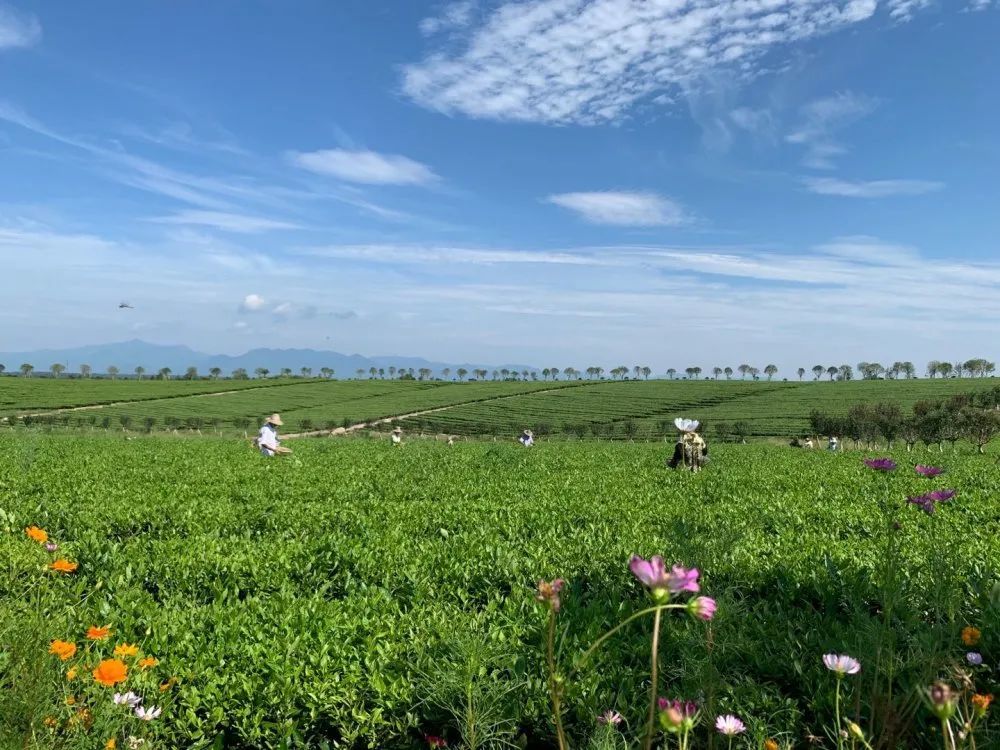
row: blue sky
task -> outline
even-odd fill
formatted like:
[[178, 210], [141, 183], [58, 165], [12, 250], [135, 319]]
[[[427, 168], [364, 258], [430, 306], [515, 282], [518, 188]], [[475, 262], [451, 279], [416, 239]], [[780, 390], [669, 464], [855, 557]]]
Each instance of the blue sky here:
[[231, 354], [257, 346], [329, 348], [351, 353], [421, 355], [440, 360], [521, 361], [563, 366], [647, 364], [656, 368], [773, 362], [784, 368], [866, 360], [992, 358], [999, 313], [1000, 102], [994, 80], [1000, 65], [1000, 0], [463, 0], [456, 2], [373, 0], [124, 4], [98, 0], [86, 4], [0, 0], [0, 254], [7, 295], [0, 312], [0, 352], [137, 338]]

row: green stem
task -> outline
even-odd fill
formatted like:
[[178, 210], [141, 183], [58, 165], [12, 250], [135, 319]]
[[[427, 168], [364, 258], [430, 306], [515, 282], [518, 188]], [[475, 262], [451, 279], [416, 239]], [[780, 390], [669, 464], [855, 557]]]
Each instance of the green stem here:
[[843, 745], [841, 715], [840, 705], [841, 703], [841, 687], [842, 679], [838, 676], [835, 696], [836, 738], [838, 750], [843, 750]]
[[659, 605], [639, 611], [630, 616], [614, 627], [603, 635], [589, 648], [578, 658], [576, 666], [571, 670], [570, 675], [574, 674], [602, 644], [629, 623], [645, 615], [652, 613], [658, 613], [664, 610], [671, 609], [686, 609], [686, 605], [678, 604], [668, 604], [664, 605]]
[[644, 750], [650, 750], [653, 741], [654, 727], [658, 693], [658, 659], [659, 637], [662, 609], [657, 607], [654, 618], [651, 654], [651, 674], [650, 699], [645, 736], [643, 744]]
[[556, 672], [555, 649], [556, 614], [554, 608], [550, 607], [547, 640], [547, 658], [549, 674], [549, 682], [553, 713], [559, 750], [567, 750], [567, 744], [561, 716], [561, 686], [558, 682], [558, 677]]

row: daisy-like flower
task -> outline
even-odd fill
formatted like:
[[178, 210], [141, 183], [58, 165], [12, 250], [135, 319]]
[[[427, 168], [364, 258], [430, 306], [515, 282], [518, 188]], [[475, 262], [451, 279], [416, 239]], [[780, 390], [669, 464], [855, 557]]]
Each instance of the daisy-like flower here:
[[104, 746], [105, 750], [116, 750], [117, 744], [116, 739], [112, 737], [108, 739]]
[[982, 655], [978, 652], [967, 652], [966, 657], [967, 663], [972, 666], [981, 666], [983, 663], [983, 659]]
[[71, 667], [66, 673], [66, 681], [72, 681], [76, 679], [78, 672], [77, 667]]
[[633, 554], [629, 564], [630, 569], [634, 576], [644, 585], [652, 591], [666, 591], [669, 583], [669, 577], [662, 557], [657, 555], [647, 560]]
[[668, 588], [672, 594], [684, 592], [699, 592], [699, 587], [698, 581], [699, 575], [699, 571], [697, 568], [687, 569], [679, 565], [674, 565], [668, 577]]
[[932, 478], [944, 473], [945, 469], [938, 467], [919, 464], [915, 466], [915, 472], [920, 475], [925, 477]]
[[78, 563], [70, 561], [66, 559], [61, 558], [52, 562], [49, 567], [54, 571], [65, 574], [74, 573], [78, 568]]
[[137, 718], [146, 721], [150, 721], [154, 720], [160, 716], [162, 712], [162, 708], [153, 706], [146, 708], [140, 706], [135, 708], [135, 714]]
[[840, 679], [846, 675], [853, 675], [858, 673], [861, 669], [861, 665], [859, 661], [847, 655], [839, 655], [830, 653], [823, 656], [823, 662], [827, 669], [834, 672]]
[[110, 634], [110, 628], [107, 626], [97, 627], [99, 626], [92, 626], [87, 629], [86, 637], [91, 640], [105, 640]]
[[935, 505], [933, 500], [927, 495], [920, 495], [922, 496], [908, 497], [907, 502], [916, 506], [921, 510], [929, 515], [935, 514]]
[[54, 542], [49, 541], [45, 543], [44, 547], [45, 547], [46, 551], [51, 553], [58, 550], [58, 545]]
[[764, 743], [764, 750], [780, 750], [778, 743], [775, 739], [767, 738]]
[[77, 650], [77, 646], [73, 643], [60, 640], [51, 641], [49, 653], [58, 656], [62, 661], [66, 661], [73, 657]]
[[134, 708], [142, 702], [142, 698], [134, 692], [130, 691], [126, 693], [114, 693], [113, 700], [116, 705], [126, 705], [130, 708]]
[[876, 458], [872, 459], [864, 459], [864, 464], [870, 469], [883, 472], [889, 472], [894, 471], [897, 467], [895, 461], [890, 458]]
[[692, 432], [697, 431], [700, 425], [699, 421], [683, 418], [676, 418], [674, 422], [677, 429], [682, 432]]
[[706, 621], [713, 620], [717, 607], [716, 601], [709, 597], [701, 596], [691, 600], [688, 604], [689, 611], [697, 618]]
[[715, 726], [718, 732], [725, 736], [730, 737], [743, 733], [746, 728], [743, 722], [737, 717], [733, 715], [723, 715], [716, 718]]
[[97, 668], [93, 669], [93, 675], [96, 682], [108, 687], [112, 687], [120, 682], [124, 682], [127, 677], [127, 667], [123, 662], [117, 659], [107, 659], [100, 662]]
[[138, 667], [144, 670], [154, 667], [159, 663], [157, 659], [153, 657], [148, 656], [141, 659], [136, 663]]
[[971, 647], [977, 645], [981, 637], [981, 631], [977, 628], [970, 626], [965, 626], [961, 632], [961, 637], [964, 645]]
[[137, 646], [133, 644], [123, 643], [116, 646], [114, 650], [114, 655], [121, 658], [130, 657], [137, 655], [139, 650]]
[[609, 710], [597, 717], [598, 723], [606, 725], [617, 726], [623, 721], [623, 718], [619, 712], [611, 710]]
[[30, 526], [25, 529], [25, 534], [34, 541], [40, 544], [45, 544], [48, 540], [48, 534], [42, 529], [36, 526]]

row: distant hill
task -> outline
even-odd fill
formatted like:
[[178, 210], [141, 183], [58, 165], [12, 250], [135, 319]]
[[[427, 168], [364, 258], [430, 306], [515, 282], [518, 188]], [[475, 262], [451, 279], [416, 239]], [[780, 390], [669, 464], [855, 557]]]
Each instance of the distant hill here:
[[182, 345], [160, 345], [139, 340], [83, 346], [69, 349], [43, 349], [26, 352], [0, 352], [0, 363], [5, 365], [8, 373], [17, 371], [22, 363], [32, 364], [38, 373], [46, 372], [54, 362], [63, 364], [69, 373], [78, 373], [81, 364], [89, 364], [95, 373], [105, 372], [108, 366], [117, 366], [123, 374], [131, 374], [139, 365], [151, 373], [168, 366], [177, 376], [193, 365], [204, 375], [211, 367], [220, 367], [226, 375], [238, 368], [244, 368], [252, 375], [255, 368], [264, 367], [275, 373], [284, 368], [290, 368], [297, 374], [302, 367], [310, 367], [317, 376], [321, 367], [333, 368], [338, 378], [354, 377], [357, 369], [398, 367], [418, 369], [427, 367], [437, 373], [445, 368], [456, 369], [503, 369], [536, 371], [535, 367], [522, 364], [451, 363], [430, 361], [422, 358], [390, 355], [368, 357], [360, 355], [310, 349], [282, 349], [258, 348], [239, 355], [215, 355], [197, 351]]

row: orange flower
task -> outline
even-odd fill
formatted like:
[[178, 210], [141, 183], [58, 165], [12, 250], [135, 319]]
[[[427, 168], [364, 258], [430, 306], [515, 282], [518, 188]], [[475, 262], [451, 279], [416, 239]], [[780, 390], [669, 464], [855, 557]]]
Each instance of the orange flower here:
[[112, 687], [117, 683], [125, 681], [127, 674], [127, 667], [121, 660], [115, 659], [107, 659], [100, 662], [97, 668], [93, 670], [94, 679], [101, 684], [108, 687]]
[[51, 642], [49, 653], [56, 655], [63, 661], [65, 661], [73, 657], [77, 650], [77, 646], [73, 643], [60, 640], [57, 639]]
[[105, 744], [105, 750], [115, 750], [116, 746], [116, 742], [115, 738], [109, 738]]
[[50, 716], [43, 719], [43, 723], [47, 728], [53, 729], [58, 726], [58, 720], [54, 717]]
[[154, 667], [159, 663], [157, 659], [152, 657], [147, 656], [137, 662], [139, 667], [144, 670]]
[[66, 674], [66, 678], [68, 681], [72, 681], [76, 679], [77, 675], [77, 668], [73, 667], [68, 670]]
[[95, 626], [91, 626], [86, 633], [86, 637], [91, 640], [103, 640], [109, 636], [111, 631], [108, 626], [99, 627]]
[[25, 532], [28, 537], [40, 544], [45, 544], [48, 540], [48, 535], [44, 530], [36, 526], [30, 526], [25, 529]]
[[71, 573], [77, 570], [78, 566], [78, 563], [67, 560], [63, 558], [60, 558], [51, 563], [49, 567], [53, 570], [62, 573]]
[[779, 750], [779, 746], [777, 742], [773, 739], [767, 739], [764, 744], [764, 750]]
[[76, 701], [76, 697], [71, 695], [65, 699], [66, 706], [70, 706], [75, 705]]
[[967, 626], [961, 632], [961, 637], [964, 645], [971, 647], [977, 645], [981, 637], [981, 631], [975, 627]]
[[976, 714], [981, 717], [985, 715], [993, 699], [992, 695], [976, 694], [971, 698]]
[[137, 655], [139, 650], [137, 646], [132, 644], [124, 643], [115, 647], [114, 652], [114, 656], [123, 658], [126, 657], [131, 657]]

